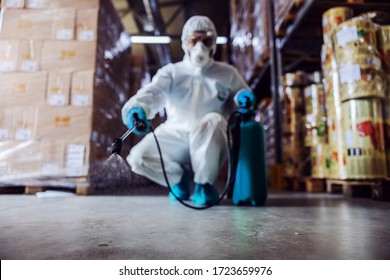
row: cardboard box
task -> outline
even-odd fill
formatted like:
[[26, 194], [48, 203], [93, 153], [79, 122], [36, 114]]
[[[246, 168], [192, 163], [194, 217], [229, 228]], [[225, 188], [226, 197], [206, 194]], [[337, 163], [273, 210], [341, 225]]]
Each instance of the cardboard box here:
[[19, 49], [17, 61], [17, 70], [24, 72], [32, 72], [39, 71], [41, 67], [40, 66], [42, 54], [43, 40], [35, 40], [31, 39], [29, 40], [20, 40], [19, 45]]
[[96, 42], [89, 42], [67, 41], [59, 41], [49, 40], [44, 42], [43, 51], [42, 65], [42, 69], [46, 70], [50, 70], [66, 69], [71, 71], [95, 69], [96, 47]]
[[93, 102], [94, 82], [94, 71], [84, 71], [74, 72], [72, 76], [71, 99], [71, 106], [92, 106]]
[[75, 37], [76, 9], [59, 9], [57, 10], [52, 10], [53, 14], [52, 30], [52, 34], [51, 38], [57, 40], [73, 40]]
[[32, 139], [36, 136], [37, 122], [38, 110], [38, 106], [20, 106], [14, 107], [13, 128], [13, 137], [11, 137], [12, 140], [21, 141], [27, 141]]
[[97, 39], [98, 21], [99, 9], [79, 9], [76, 13], [76, 39], [80, 41], [96, 41]]
[[76, 10], [67, 8], [69, 9], [40, 10], [28, 9], [5, 9], [1, 11], [1, 20], [2, 18], [0, 37], [4, 38], [23, 39], [27, 38], [32, 39], [45, 39], [68, 40], [74, 40], [75, 28]]
[[42, 154], [42, 159], [40, 163], [41, 169], [41, 176], [57, 176], [63, 174], [65, 154], [65, 140], [61, 139], [41, 139], [39, 148]]
[[[0, 142], [6, 141], [10, 139], [11, 138], [13, 122], [13, 118], [14, 116], [12, 107], [8, 107], [2, 106], [0, 108]], [[4, 148], [3, 145], [0, 145], [0, 148]]]
[[1, 3], [1, 8], [24, 8], [25, 4], [25, 0], [2, 0]]
[[31, 163], [35, 165], [43, 159], [42, 155], [40, 141], [33, 140], [26, 143], [22, 143], [18, 141], [7, 141], [7, 151], [13, 151], [6, 155], [7, 160], [11, 165], [16, 166], [19, 164]]
[[[8, 141], [3, 143], [0, 148], [0, 153], [3, 155], [0, 159], [0, 181], [11, 180], [14, 185], [15, 183], [15, 179], [25, 178], [26, 176], [30, 177], [35, 177], [39, 176], [40, 170], [39, 163], [42, 157], [38, 147], [39, 147], [37, 141], [19, 142], [21, 141]], [[2, 153], [2, 151], [6, 151], [6, 153]]]
[[25, 0], [26, 2], [26, 7], [32, 9], [34, 8], [37, 9], [62, 8], [98, 8], [100, 3], [100, 0], [81, 0], [83, 1], [77, 0]]
[[44, 139], [40, 140], [34, 140], [26, 142], [8, 141], [1, 146], [0, 153], [2, 149], [10, 152], [0, 159], [0, 166], [7, 167], [6, 173], [0, 175], [0, 179], [6, 179], [7, 176], [12, 175], [11, 178], [20, 178], [27, 175], [31, 177], [52, 176], [56, 176], [61, 175], [64, 171], [65, 145], [65, 141], [58, 139]]
[[71, 71], [50, 71], [48, 77], [48, 82], [46, 100], [47, 105], [52, 106], [64, 106], [69, 105], [70, 92], [71, 76]]
[[16, 73], [0, 73], [0, 105], [43, 105], [45, 100], [46, 89], [47, 83], [47, 72], [35, 72], [27, 73], [20, 72]]
[[70, 177], [81, 176], [86, 176], [88, 173], [88, 167], [89, 159], [88, 161], [90, 150], [90, 144], [89, 140], [68, 140], [66, 144], [66, 152], [64, 165], [65, 167], [65, 172], [66, 176], [72, 176]]
[[[0, 40], [0, 72], [12, 72], [16, 70], [19, 48], [19, 41], [17, 40]], [[1, 30], [0, 33], [1, 35]]]
[[[89, 42], [77, 41], [61, 41], [50, 39], [44, 39], [42, 50], [53, 50], [42, 54], [41, 62], [45, 62], [46, 69], [50, 66], [52, 71], [59, 71], [68, 70], [74, 72], [91, 71], [89, 78], [79, 78], [83, 80], [91, 79], [94, 71], [96, 77], [93, 84], [93, 101], [91, 91], [88, 90], [87, 81], [85, 86], [74, 86], [75, 91], [85, 96], [91, 94], [82, 105], [89, 103], [88, 107], [65, 106], [61, 107], [39, 106], [35, 117], [34, 112], [27, 113], [28, 118], [19, 112], [15, 113], [12, 107], [7, 106], [12, 112], [6, 116], [12, 116], [10, 120], [3, 119], [3, 123], [11, 122], [7, 141], [0, 141], [0, 155], [11, 155], [7, 160], [0, 156], [0, 183], [2, 175], [17, 174], [8, 178], [14, 182], [21, 182], [25, 185], [30, 182], [30, 175], [46, 176], [61, 171], [57, 177], [59, 184], [65, 183], [62, 179], [67, 173], [70, 177], [85, 174], [89, 164], [98, 164], [107, 158], [107, 150], [117, 136], [122, 134], [125, 129], [120, 119], [120, 109], [129, 97], [129, 75], [128, 58], [130, 54], [130, 46], [128, 42], [121, 39], [125, 31], [121, 21], [111, 1], [62, 0], [34, 1], [29, 0], [30, 8], [23, 12], [44, 12], [44, 10], [31, 9], [34, 4], [37, 9], [40, 4], [47, 4], [46, 8], [66, 7], [77, 9], [86, 9], [85, 3], [96, 3], [95, 8], [99, 8], [99, 35], [98, 40]], [[19, 140], [16, 146], [3, 149], [3, 144], [15, 138], [13, 116], [19, 118], [19, 138], [31, 134], [34, 138], [23, 141]], [[12, 157], [15, 151], [14, 147], [27, 152], [19, 154], [32, 158], [37, 157], [35, 162], [19, 162], [14, 164]], [[22, 123], [27, 128], [26, 118], [35, 122], [35, 133], [33, 125], [30, 133], [23, 134]], [[36, 142], [42, 142], [38, 152], [25, 150]], [[62, 153], [54, 148], [61, 146], [50, 140], [66, 141]], [[53, 33], [53, 19], [50, 28], [39, 29], [40, 34], [45, 29], [51, 37]], [[34, 39], [29, 32], [24, 32], [23, 41], [27, 38]], [[123, 148], [123, 154], [127, 154], [131, 146], [126, 144]], [[19, 36], [15, 25], [10, 35]], [[106, 59], [105, 55], [108, 50], [114, 59]], [[52, 16], [56, 16], [60, 13], [51, 11]], [[61, 164], [55, 159], [63, 157]], [[46, 102], [47, 89], [43, 100]], [[77, 82], [78, 74], [74, 74]], [[43, 143], [44, 139], [51, 143]]]
[[60, 13], [57, 11], [54, 15], [52, 10], [37, 10], [15, 9], [5, 9], [1, 11], [1, 25], [0, 38], [27, 39], [25, 38], [34, 39], [47, 39], [51, 37], [52, 33], [53, 17]]
[[60, 107], [50, 107], [46, 106], [39, 108], [37, 127], [37, 136], [39, 139], [48, 138], [60, 139], [71, 138], [69, 139], [82, 136], [88, 137], [91, 133], [92, 129], [92, 108]]

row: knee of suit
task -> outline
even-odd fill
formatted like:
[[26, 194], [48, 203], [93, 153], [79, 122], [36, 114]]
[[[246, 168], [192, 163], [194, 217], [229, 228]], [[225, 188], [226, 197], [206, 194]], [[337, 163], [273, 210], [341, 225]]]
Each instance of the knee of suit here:
[[198, 126], [197, 125], [197, 129], [203, 130], [207, 128], [215, 129], [218, 128], [224, 128], [226, 123], [226, 121], [224, 117], [221, 114], [213, 112], [211, 113], [209, 113], [202, 117]]
[[144, 164], [144, 160], [141, 154], [134, 152], [134, 150], [131, 150], [129, 154], [126, 159], [133, 171], [138, 170], [142, 168], [143, 168]]

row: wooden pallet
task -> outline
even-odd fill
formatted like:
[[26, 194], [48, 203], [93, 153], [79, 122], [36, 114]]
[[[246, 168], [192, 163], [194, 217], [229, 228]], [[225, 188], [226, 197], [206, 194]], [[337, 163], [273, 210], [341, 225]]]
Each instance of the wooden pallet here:
[[306, 191], [306, 185], [305, 178], [301, 177], [289, 177], [285, 176], [284, 179], [284, 190], [301, 191]]
[[29, 180], [18, 184], [14, 184], [0, 183], [0, 194], [34, 194], [48, 190], [54, 190], [72, 192], [78, 195], [84, 195], [88, 194], [89, 184], [86, 177], [79, 177], [75, 178], [70, 178], [48, 179], [39, 179]]
[[341, 180], [336, 179], [326, 179], [326, 191], [327, 193], [338, 194], [342, 194], [343, 192], [342, 184], [338, 184], [336, 183]]
[[334, 192], [341, 190], [344, 196], [353, 198], [354, 197], [367, 197], [371, 198], [372, 196], [373, 190], [381, 186], [382, 182], [381, 180], [348, 180], [330, 179], [326, 179], [327, 192], [336, 193]]
[[0, 186], [0, 195], [3, 194], [23, 194], [25, 190], [25, 188], [21, 186]]
[[386, 178], [388, 179], [382, 180], [380, 184], [372, 187], [371, 189], [372, 193], [372, 197], [374, 200], [389, 201], [390, 201], [390, 178]]
[[323, 193], [325, 190], [326, 181], [325, 179], [315, 178], [306, 178], [305, 181], [306, 188], [306, 192], [313, 193]]

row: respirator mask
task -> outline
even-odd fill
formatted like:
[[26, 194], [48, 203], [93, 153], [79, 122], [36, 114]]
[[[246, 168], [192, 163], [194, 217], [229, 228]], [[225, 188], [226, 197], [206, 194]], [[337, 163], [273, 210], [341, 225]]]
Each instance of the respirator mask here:
[[211, 58], [212, 50], [211, 48], [213, 44], [213, 37], [208, 34], [209, 33], [201, 32], [194, 32], [194, 33], [190, 38], [188, 42], [189, 50], [190, 60], [194, 65], [199, 67], [203, 67], [208, 64]]

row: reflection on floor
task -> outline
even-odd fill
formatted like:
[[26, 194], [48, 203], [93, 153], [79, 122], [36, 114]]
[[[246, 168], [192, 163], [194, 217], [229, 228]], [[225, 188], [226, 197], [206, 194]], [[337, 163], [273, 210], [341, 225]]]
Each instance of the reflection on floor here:
[[186, 208], [177, 202], [170, 201], [165, 194], [125, 196], [79, 196], [56, 198], [39, 198], [33, 195], [0, 195], [0, 259], [7, 259], [390, 259], [390, 203], [374, 201], [369, 199], [346, 199], [340, 195], [274, 192], [270, 194], [265, 207], [233, 206], [230, 200], [224, 200], [221, 205], [202, 211], [197, 211]]

